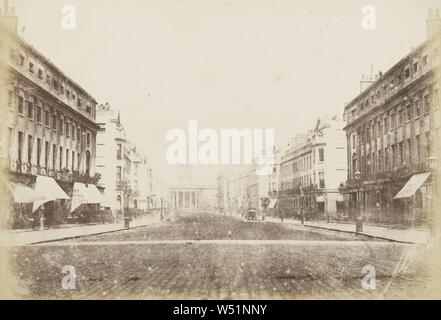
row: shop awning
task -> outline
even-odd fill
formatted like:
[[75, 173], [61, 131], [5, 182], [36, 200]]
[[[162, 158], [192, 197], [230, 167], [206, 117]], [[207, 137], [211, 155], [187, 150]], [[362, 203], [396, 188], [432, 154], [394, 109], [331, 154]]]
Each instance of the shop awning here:
[[20, 183], [12, 183], [11, 181], [10, 186], [10, 190], [12, 191], [13, 199], [14, 203], [30, 203], [34, 202], [38, 198], [36, 194], [32, 188]]
[[36, 179], [34, 190], [36, 197], [33, 204], [33, 212], [39, 208], [43, 204], [47, 202], [59, 199], [69, 199], [68, 195], [64, 192], [62, 188], [58, 185], [54, 179], [50, 177], [38, 175]]
[[274, 209], [277, 203], [277, 199], [270, 199], [270, 202], [268, 208], [273, 209]]
[[89, 195], [89, 202], [87, 203], [91, 203], [98, 204], [103, 202], [103, 195], [94, 184], [89, 184], [87, 187]]
[[325, 199], [323, 195], [320, 195], [316, 197], [316, 202], [325, 202]]
[[72, 198], [70, 212], [72, 212], [82, 204], [84, 203], [88, 203], [89, 193], [88, 189], [87, 188], [84, 183], [75, 182], [73, 186]]
[[415, 194], [415, 193], [424, 183], [430, 175], [430, 171], [425, 173], [421, 173], [413, 175], [400, 191], [397, 194], [394, 198], [395, 199], [406, 198], [410, 197]]

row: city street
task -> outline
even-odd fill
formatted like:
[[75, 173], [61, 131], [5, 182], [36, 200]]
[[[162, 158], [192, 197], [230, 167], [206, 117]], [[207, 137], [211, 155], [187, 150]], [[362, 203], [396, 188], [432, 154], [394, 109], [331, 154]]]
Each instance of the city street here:
[[[437, 281], [430, 281], [425, 263], [427, 256], [427, 246], [380, 241], [341, 232], [316, 229], [295, 225], [286, 226], [279, 223], [246, 221], [233, 217], [203, 214], [188, 214], [174, 217], [170, 222], [135, 229], [80, 238], [32, 245], [11, 247], [11, 268], [16, 276], [15, 294], [23, 298], [39, 297], [70, 298], [91, 298], [114, 299], [132, 297], [156, 299], [162, 298], [237, 299], [285, 299], [308, 298], [346, 299], [369, 298], [416, 298], [436, 290]], [[62, 282], [65, 276], [62, 272], [63, 266], [73, 266], [76, 276], [75, 289], [63, 289]], [[368, 265], [375, 271], [375, 289], [366, 289], [362, 287], [363, 268]]]

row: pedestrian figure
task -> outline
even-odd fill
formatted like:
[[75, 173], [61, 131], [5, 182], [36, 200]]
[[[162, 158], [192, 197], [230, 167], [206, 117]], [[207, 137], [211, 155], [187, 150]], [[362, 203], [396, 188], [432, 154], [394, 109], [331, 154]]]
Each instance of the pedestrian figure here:
[[281, 223], [283, 223], [284, 216], [283, 211], [280, 211], [280, 215]]
[[44, 212], [44, 205], [43, 205], [38, 209], [39, 221], [39, 228], [41, 231], [44, 230], [44, 219], [45, 221]]

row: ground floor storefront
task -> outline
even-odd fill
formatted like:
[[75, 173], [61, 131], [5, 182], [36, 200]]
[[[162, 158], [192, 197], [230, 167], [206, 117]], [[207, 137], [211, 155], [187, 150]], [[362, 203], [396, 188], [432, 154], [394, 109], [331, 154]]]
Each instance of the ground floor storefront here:
[[53, 227], [66, 224], [81, 223], [108, 222], [112, 221], [111, 215], [100, 207], [100, 197], [101, 193], [94, 184], [89, 184], [81, 182], [77, 182], [72, 179], [65, 179], [57, 174], [44, 176], [36, 174], [11, 173], [3, 176], [2, 187], [5, 191], [3, 195], [3, 202], [5, 209], [2, 218], [2, 223], [6, 228], [19, 229], [29, 229]]
[[341, 190], [344, 195], [344, 211], [348, 220], [354, 220], [358, 213], [363, 217], [364, 221], [376, 224], [412, 226], [425, 225], [431, 217], [433, 186], [433, 179], [429, 173], [408, 176], [397, 179], [389, 179], [370, 181], [366, 181], [357, 185], [347, 185]]
[[286, 191], [279, 194], [277, 201], [277, 212], [284, 215], [284, 217], [291, 218], [301, 218], [303, 212], [305, 219], [309, 219], [312, 220], [324, 218], [329, 219], [334, 219], [343, 214], [344, 210], [344, 199], [342, 194], [337, 190], [331, 190], [306, 188], [301, 191]]

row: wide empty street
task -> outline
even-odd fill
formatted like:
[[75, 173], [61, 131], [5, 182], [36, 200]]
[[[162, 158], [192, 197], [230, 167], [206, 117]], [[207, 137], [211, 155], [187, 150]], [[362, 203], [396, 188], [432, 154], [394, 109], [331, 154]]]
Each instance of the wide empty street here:
[[[11, 247], [11, 257], [10, 266], [16, 277], [15, 294], [24, 298], [39, 297], [72, 298], [125, 298], [129, 297], [199, 299], [265, 299], [327, 298], [344, 299], [369, 298], [414, 298], [436, 290], [428, 274], [426, 246], [386, 241], [352, 234], [302, 226], [285, 220], [283, 224], [277, 222], [246, 221], [238, 217], [194, 213], [177, 215], [167, 222], [111, 233], [32, 245]], [[68, 275], [75, 275], [68, 289], [63, 283]]]

